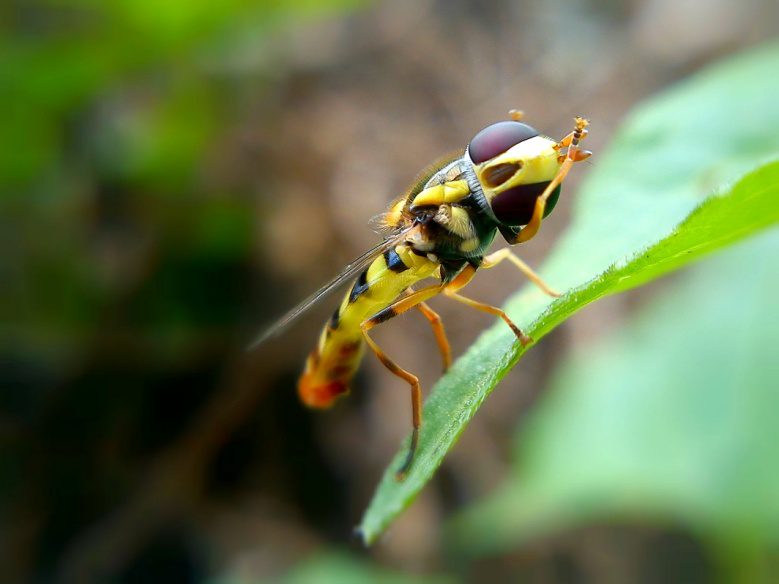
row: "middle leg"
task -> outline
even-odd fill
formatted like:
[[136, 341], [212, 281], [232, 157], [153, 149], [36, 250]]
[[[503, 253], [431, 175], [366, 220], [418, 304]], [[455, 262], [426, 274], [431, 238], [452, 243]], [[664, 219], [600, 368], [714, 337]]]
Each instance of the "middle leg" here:
[[476, 269], [472, 266], [467, 266], [462, 272], [443, 289], [443, 293], [449, 297], [475, 309], [500, 317], [511, 329], [517, 337], [523, 347], [532, 343], [533, 339], [522, 331], [508, 316], [502, 309], [474, 300], [458, 294], [459, 290], [469, 283], [475, 274]]
[[494, 306], [465, 297], [453, 291], [444, 289], [444, 294], [449, 297], [473, 308], [502, 318], [515, 334], [523, 347], [527, 346], [533, 342], [532, 338], [524, 333], [508, 316], [503, 310]]
[[485, 269], [492, 268], [507, 259], [514, 265], [532, 282], [537, 286], [546, 294], [553, 297], [560, 297], [561, 294], [553, 289], [529, 266], [508, 248], [503, 248], [484, 257], [481, 267]]
[[428, 320], [433, 331], [442, 357], [443, 365], [443, 371], [446, 372], [451, 365], [452, 358], [451, 349], [440, 315], [435, 311], [425, 302], [421, 302], [416, 307]]
[[[452, 360], [451, 349], [442, 320], [439, 314], [435, 311], [425, 302], [421, 302], [415, 306], [425, 317], [428, 321], [434, 334], [443, 362], [443, 372], [445, 373], [451, 365]], [[410, 286], [405, 292], [404, 297], [407, 297], [416, 291]]]

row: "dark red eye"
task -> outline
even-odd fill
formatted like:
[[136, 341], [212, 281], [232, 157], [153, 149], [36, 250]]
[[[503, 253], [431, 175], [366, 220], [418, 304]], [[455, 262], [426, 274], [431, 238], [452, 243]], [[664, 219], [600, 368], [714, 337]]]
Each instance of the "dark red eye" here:
[[[516, 226], [528, 224], [532, 217], [537, 197], [543, 193], [549, 182], [536, 183], [516, 186], [501, 193], [492, 200], [492, 210], [498, 220], [505, 225]], [[561, 188], [559, 185], [547, 199], [544, 216], [549, 215], [554, 208], [558, 200]]]
[[513, 146], [525, 140], [538, 136], [538, 132], [530, 126], [516, 121], [504, 121], [493, 124], [482, 130], [472, 139], [468, 147], [468, 152], [473, 163], [478, 164], [498, 156]]

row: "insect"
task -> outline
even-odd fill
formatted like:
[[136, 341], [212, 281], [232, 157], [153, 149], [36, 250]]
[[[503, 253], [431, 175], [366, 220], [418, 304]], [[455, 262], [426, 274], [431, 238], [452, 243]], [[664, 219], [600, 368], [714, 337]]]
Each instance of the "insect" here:
[[[411, 309], [418, 309], [430, 323], [440, 350], [445, 371], [451, 363], [451, 351], [440, 316], [425, 302], [439, 294], [504, 320], [524, 347], [533, 341], [514, 324], [503, 310], [459, 294], [479, 269], [488, 269], [507, 259], [548, 295], [559, 296], [509, 248], [485, 254], [498, 232], [511, 245], [526, 242], [538, 232], [543, 219], [556, 207], [562, 182], [574, 164], [592, 155], [579, 147], [580, 141], [587, 136], [588, 120], [576, 117], [574, 130], [558, 142], [542, 135], [522, 121], [522, 112], [511, 110], [510, 119], [490, 125], [475, 135], [463, 153], [432, 167], [380, 217], [387, 234], [384, 241], [349, 264], [340, 275], [309, 297], [256, 339], [250, 349], [273, 336], [340, 285], [357, 277], [322, 331], [317, 344], [308, 357], [298, 384], [299, 397], [306, 406], [325, 409], [347, 393], [367, 345], [389, 371], [410, 385], [413, 431], [406, 459], [395, 475], [401, 481], [412, 466], [422, 423], [422, 393], [418, 378], [391, 359], [371, 338], [371, 329]], [[438, 281], [418, 289], [413, 287], [429, 277]]]

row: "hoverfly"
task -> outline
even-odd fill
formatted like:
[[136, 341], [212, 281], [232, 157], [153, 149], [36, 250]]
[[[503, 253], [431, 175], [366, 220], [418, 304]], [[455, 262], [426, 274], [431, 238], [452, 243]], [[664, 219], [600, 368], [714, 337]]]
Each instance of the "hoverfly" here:
[[[522, 112], [511, 110], [510, 119], [490, 125], [476, 134], [463, 153], [432, 167], [381, 216], [380, 222], [388, 232], [385, 240], [349, 264], [342, 273], [297, 306], [253, 342], [249, 350], [273, 336], [339, 286], [356, 276], [356, 280], [321, 332], [318, 343], [308, 357], [297, 387], [302, 403], [313, 408], [327, 408], [347, 392], [367, 345], [390, 372], [407, 382], [411, 391], [413, 432], [407, 457], [395, 477], [401, 481], [412, 465], [422, 422], [422, 394], [418, 378], [394, 362], [373, 340], [369, 333], [374, 327], [415, 307], [430, 321], [446, 370], [451, 362], [451, 350], [439, 315], [425, 302], [439, 293], [504, 320], [524, 347], [533, 341], [514, 324], [503, 310], [459, 294], [480, 268], [490, 268], [507, 259], [548, 295], [560, 296], [508, 248], [484, 255], [498, 231], [509, 245], [526, 242], [537, 233], [543, 219], [555, 208], [564, 179], [574, 164], [592, 155], [578, 146], [587, 133], [588, 121], [577, 116], [573, 131], [559, 141], [546, 137], [522, 121]], [[416, 290], [413, 286], [430, 277], [438, 281]]]

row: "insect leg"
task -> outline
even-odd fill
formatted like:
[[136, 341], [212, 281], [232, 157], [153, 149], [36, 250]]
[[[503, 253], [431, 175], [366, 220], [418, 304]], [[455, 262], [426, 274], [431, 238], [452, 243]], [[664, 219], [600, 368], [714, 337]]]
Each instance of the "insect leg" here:
[[537, 286], [546, 294], [553, 297], [559, 297], [560, 293], [551, 288], [536, 272], [508, 248], [504, 248], [484, 257], [480, 267], [487, 269], [492, 268], [507, 259], [513, 264], [532, 282]]
[[462, 288], [472, 279], [475, 274], [475, 268], [471, 266], [467, 266], [458, 276], [443, 289], [443, 293], [449, 297], [475, 309], [500, 317], [505, 321], [517, 337], [523, 347], [533, 342], [532, 338], [522, 332], [519, 328], [508, 316], [502, 309], [468, 298], [456, 293]]
[[465, 297], [455, 292], [444, 289], [444, 294], [464, 304], [473, 308], [502, 318], [512, 330], [519, 340], [522, 346], [524, 347], [532, 343], [532, 338], [527, 335], [519, 329], [502, 309]]
[[[569, 147], [577, 138], [577, 133], [578, 132], [574, 131], [565, 136], [557, 145], [554, 149], [560, 149], [565, 147]], [[580, 140], [587, 136], [588, 132], [584, 127], [579, 133], [578, 140]]]
[[562, 158], [560, 169], [541, 195], [537, 197], [533, 214], [531, 220], [518, 232], [514, 243], [519, 243], [527, 241], [533, 237], [539, 230], [544, 213], [547, 199], [566, 177], [574, 163], [587, 159], [592, 153], [579, 150], [579, 143], [586, 135], [586, 129], [589, 123], [585, 118], [577, 117], [575, 121], [575, 128], [570, 137], [565, 137], [560, 144], [569, 146], [567, 152]]
[[367, 332], [374, 327], [414, 307], [440, 293], [443, 288], [439, 285], [433, 285], [414, 292], [398, 300], [389, 306], [362, 322], [360, 326], [365, 340], [369, 347], [386, 368], [395, 375], [405, 380], [411, 386], [412, 420], [413, 428], [410, 447], [405, 461], [396, 474], [396, 480], [403, 480], [412, 464], [417, 446], [422, 419], [422, 394], [418, 378], [398, 365], [382, 351]]
[[451, 364], [452, 359], [451, 354], [451, 349], [440, 315], [431, 308], [424, 301], [416, 306], [428, 320], [434, 333], [443, 361], [443, 369], [445, 373], [448, 370]]
[[[452, 360], [451, 353], [451, 348], [448, 339], [446, 335], [444, 326], [439, 314], [435, 311], [425, 302], [421, 302], [415, 306], [426, 318], [430, 324], [436, 339], [437, 344], [442, 357], [444, 374], [449, 369]], [[408, 287], [405, 293], [405, 298], [415, 292], [414, 287]]]

